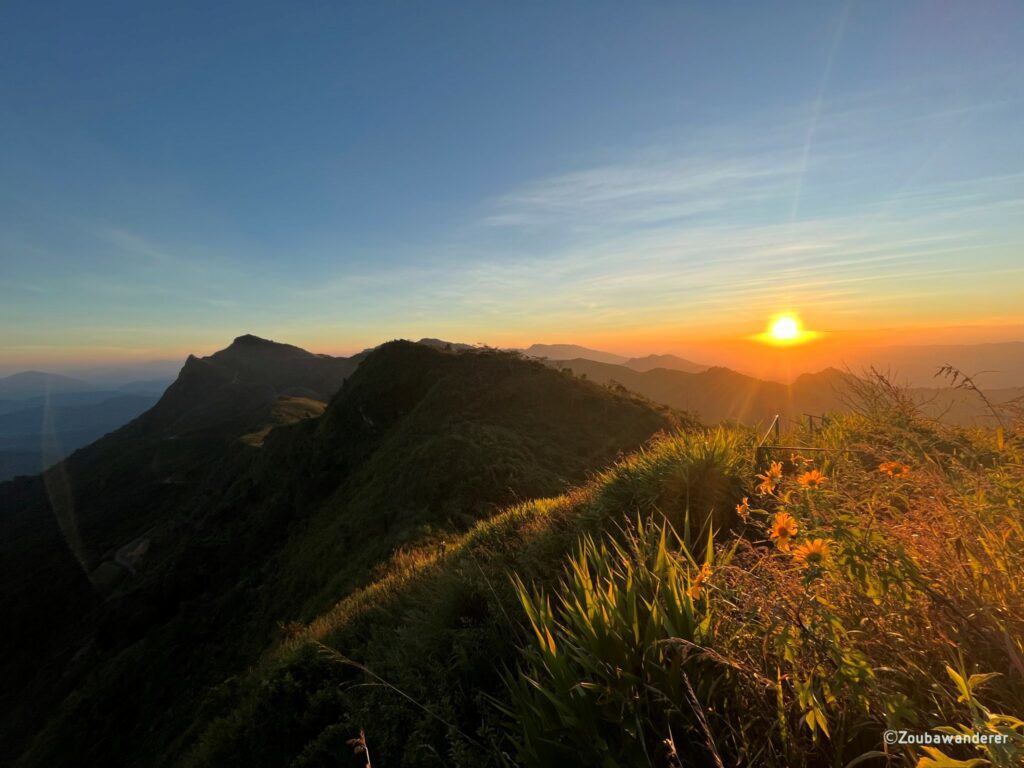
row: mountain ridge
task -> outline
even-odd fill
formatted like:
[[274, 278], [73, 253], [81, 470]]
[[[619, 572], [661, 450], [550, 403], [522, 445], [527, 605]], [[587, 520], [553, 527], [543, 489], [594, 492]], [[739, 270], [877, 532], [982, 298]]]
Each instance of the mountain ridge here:
[[[36, 599], [26, 605], [4, 590], [0, 595], [6, 614], [39, 633], [3, 657], [10, 688], [1, 708], [11, 711], [11, 697], [21, 691], [18, 717], [9, 721], [0, 741], [13, 745], [16, 730], [43, 734], [23, 764], [59, 764], [61, 754], [105, 762], [111, 741], [96, 738], [116, 726], [120, 744], [152, 756], [181, 738], [188, 716], [225, 671], [250, 665], [270, 640], [275, 617], [291, 621], [304, 602], [314, 612], [368, 575], [373, 565], [402, 543], [464, 527], [517, 498], [559, 491], [680, 420], [668, 409], [561, 374], [539, 363], [494, 350], [447, 352], [408, 342], [390, 342], [370, 352], [330, 400], [323, 415], [272, 428], [258, 448], [243, 442], [241, 430], [252, 425], [249, 408], [229, 419], [182, 430], [182, 417], [230, 394], [255, 392], [272, 405], [279, 393], [249, 361], [232, 373], [223, 365], [192, 357], [156, 408], [38, 477], [0, 485], [0, 498], [16, 506], [25, 525], [14, 538], [0, 529], [0, 584], [31, 584]], [[81, 638], [63, 651], [43, 641], [55, 627], [32, 613], [35, 605], [85, 592], [61, 610], [64, 637]], [[154, 676], [149, 659], [164, 658], [153, 701], [127, 706], [140, 675]], [[33, 533], [39, 516], [53, 523], [44, 538]], [[48, 488], [71, 494], [64, 513]], [[59, 563], [38, 554], [54, 548], [66, 557]], [[141, 753], [119, 754], [118, 761], [146, 762]], [[155, 749], [150, 725], [160, 722], [160, 742]], [[82, 698], [57, 699], [82, 684]], [[78, 543], [70, 548], [63, 543], [73, 526]], [[5, 524], [8, 504], [0, 503], [0, 528]], [[213, 400], [200, 398], [206, 384]]]
[[536, 343], [523, 350], [517, 350], [529, 357], [555, 359], [564, 359], [576, 357], [607, 363], [624, 364], [629, 358], [622, 355], [596, 350], [573, 344], [542, 344]]
[[[820, 417], [832, 412], [848, 410], [851, 397], [862, 378], [834, 367], [827, 367], [817, 372], [801, 374], [789, 384], [756, 378], [722, 366], [713, 366], [697, 373], [657, 368], [640, 372], [628, 367], [576, 359], [563, 361], [547, 361], [549, 365], [566, 369], [603, 384], [617, 384], [654, 401], [689, 412], [709, 425], [726, 421], [749, 425], [764, 425], [778, 415], [786, 422], [802, 422], [809, 416]], [[957, 424], [993, 424], [997, 421], [983, 400], [971, 391], [947, 387], [907, 388], [906, 393], [928, 415]], [[1005, 404], [1024, 396], [1024, 387], [989, 391], [987, 396], [994, 405]]]
[[710, 367], [672, 354], [653, 354], [642, 357], [631, 358], [623, 364], [627, 367], [642, 372], [658, 368], [683, 371], [693, 373], [698, 373]]

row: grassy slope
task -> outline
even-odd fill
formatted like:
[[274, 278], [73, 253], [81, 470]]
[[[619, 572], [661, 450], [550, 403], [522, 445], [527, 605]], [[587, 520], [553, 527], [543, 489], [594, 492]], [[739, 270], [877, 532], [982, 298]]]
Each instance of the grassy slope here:
[[279, 396], [277, 400], [271, 407], [266, 423], [260, 425], [258, 429], [241, 437], [243, 443], [252, 447], [261, 447], [272, 430], [276, 428], [293, 424], [306, 419], [320, 417], [323, 413], [327, 404], [322, 401], [305, 397]]
[[[193, 766], [320, 766], [358, 764], [345, 742], [365, 728], [375, 765], [656, 765], [696, 764], [839, 765], [881, 748], [884, 727], [1002, 729], [1017, 745], [980, 754], [998, 765], [1015, 765], [1024, 753], [1024, 685], [1024, 592], [1016, 575], [1024, 571], [1024, 442], [1019, 431], [954, 430], [926, 421], [898, 394], [878, 388], [864, 392], [864, 413], [835, 420], [826, 432], [788, 436], [830, 452], [781, 457], [781, 474], [763, 494], [754, 490], [770, 465], [753, 466], [752, 437], [743, 431], [662, 439], [571, 494], [515, 505], [449, 543], [400, 553], [376, 580], [306, 626], [292, 626], [258, 672], [221, 688], [222, 705], [200, 713], [202, 736], [186, 762]], [[698, 580], [706, 552], [695, 530], [697, 521], [711, 510], [719, 532], [714, 558]], [[879, 764], [928, 766], [941, 755], [891, 747]], [[780, 547], [769, 535], [781, 511], [799, 522], [791, 548]], [[803, 543], [825, 540], [829, 556], [811, 567], [794, 557]], [[828, 479], [816, 490], [798, 481], [815, 468]], [[752, 499], [745, 521], [730, 512], [741, 494]], [[507, 686], [500, 669], [518, 667], [524, 684]], [[625, 533], [637, 515], [650, 521], [640, 534]], [[964, 758], [980, 755], [969, 747], [945, 749]], [[585, 534], [592, 536], [569, 562], [565, 559]], [[660, 535], [666, 516], [680, 534]], [[536, 588], [515, 589], [511, 574]], [[893, 476], [878, 469], [895, 461]]]
[[[718, 436], [709, 440], [663, 439], [649, 451], [625, 459], [587, 485], [567, 495], [517, 504], [451, 541], [398, 554], [376, 582], [354, 593], [304, 628], [293, 627], [278, 654], [269, 660], [264, 677], [243, 682], [241, 707], [215, 721], [191, 760], [198, 765], [290, 765], [334, 765], [344, 741], [365, 724], [372, 723], [381, 764], [436, 765], [436, 749], [462, 753], [466, 765], [486, 765], [490, 751], [473, 744], [489, 738], [496, 712], [482, 701], [479, 693], [499, 691], [501, 665], [516, 662], [515, 639], [525, 638], [525, 628], [508, 575], [513, 570], [528, 577], [551, 578], [581, 533], [628, 521], [622, 510], [648, 515], [656, 509], [667, 510], [680, 525], [688, 504], [693, 510], [730, 509], [740, 491], [743, 464], [737, 437]], [[425, 704], [435, 715], [425, 713], [389, 688], [356, 688], [347, 693], [338, 686], [365, 678], [354, 667], [317, 651], [316, 642], [346, 655]], [[444, 724], [441, 719], [458, 724], [464, 735]]]

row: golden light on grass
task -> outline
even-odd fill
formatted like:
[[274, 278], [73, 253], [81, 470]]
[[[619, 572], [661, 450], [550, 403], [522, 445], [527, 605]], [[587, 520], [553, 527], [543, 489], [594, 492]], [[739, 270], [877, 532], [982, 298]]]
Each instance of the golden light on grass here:
[[753, 337], [757, 341], [777, 346], [790, 346], [802, 344], [817, 338], [822, 334], [804, 329], [798, 316], [790, 311], [774, 315], [769, 321], [766, 331]]

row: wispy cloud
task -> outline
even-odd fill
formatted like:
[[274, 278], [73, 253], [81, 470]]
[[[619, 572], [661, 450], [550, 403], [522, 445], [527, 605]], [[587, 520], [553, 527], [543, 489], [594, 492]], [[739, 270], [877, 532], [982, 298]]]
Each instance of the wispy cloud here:
[[779, 165], [754, 160], [714, 162], [692, 159], [684, 160], [647, 161], [634, 164], [611, 165], [573, 172], [540, 180], [497, 200], [483, 224], [496, 227], [524, 227], [534, 229], [565, 227], [582, 230], [615, 226], [648, 226], [725, 210], [732, 207], [770, 199], [780, 193], [786, 181], [796, 170], [792, 162]]
[[[437, 294], [450, 309], [474, 316], [509, 316], [524, 308], [549, 322], [576, 322], [591, 327], [735, 322], [738, 317], [787, 304], [831, 318], [892, 314], [930, 301], [936, 313], [943, 299], [978, 302], [977, 282], [990, 274], [989, 297], [997, 303], [1010, 300], [997, 278], [1006, 267], [994, 254], [1024, 242], [1024, 227], [1009, 223], [1008, 215], [1024, 203], [1024, 178], [1014, 173], [930, 182], [917, 178], [914, 184], [853, 194], [860, 167], [877, 159], [857, 155], [854, 148], [833, 144], [815, 152], [812, 164], [803, 154], [782, 149], [746, 157], [723, 146], [698, 158], [652, 161], [653, 151], [635, 162], [611, 163], [536, 180], [495, 200], [480, 223], [488, 248]], [[814, 198], [816, 212], [799, 219], [792, 218], [795, 183], [806, 201]], [[514, 234], [514, 249], [503, 249], [502, 239], [485, 233]]]

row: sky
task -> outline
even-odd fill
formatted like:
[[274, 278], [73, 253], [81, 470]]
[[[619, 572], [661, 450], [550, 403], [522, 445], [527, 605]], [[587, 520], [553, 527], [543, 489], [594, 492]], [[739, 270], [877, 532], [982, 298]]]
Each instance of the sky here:
[[833, 345], [881, 339], [927, 343], [1024, 339], [1024, 4], [1017, 2], [620, 3], [334, 2], [6, 2], [0, 6], [0, 370], [177, 357], [213, 351], [247, 332], [325, 352], [350, 353], [391, 338], [435, 337], [503, 346], [571, 342], [633, 354], [732, 346], [762, 331], [772, 314], [789, 310]]

